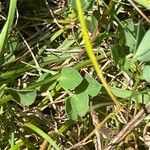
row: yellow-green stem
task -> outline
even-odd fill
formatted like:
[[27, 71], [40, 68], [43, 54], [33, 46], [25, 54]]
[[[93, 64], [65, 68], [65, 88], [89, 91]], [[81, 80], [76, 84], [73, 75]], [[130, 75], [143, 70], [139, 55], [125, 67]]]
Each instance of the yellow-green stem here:
[[83, 38], [83, 39], [85, 43], [85, 45], [86, 51], [94, 67], [96, 72], [107, 92], [110, 96], [114, 103], [119, 107], [120, 107], [120, 104], [115, 97], [112, 92], [110, 88], [105, 79], [101, 70], [101, 66], [99, 65], [97, 60], [93, 51], [92, 45], [88, 35], [88, 31], [84, 20], [83, 10], [82, 9], [80, 0], [76, 0], [77, 7], [78, 17], [80, 22]]

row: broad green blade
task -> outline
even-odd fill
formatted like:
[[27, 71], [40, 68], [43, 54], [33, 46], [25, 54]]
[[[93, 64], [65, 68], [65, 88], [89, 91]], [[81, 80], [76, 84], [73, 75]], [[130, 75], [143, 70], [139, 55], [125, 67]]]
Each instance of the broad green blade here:
[[2, 52], [4, 48], [6, 40], [7, 40], [9, 32], [12, 26], [15, 13], [16, 6], [17, 2], [17, 0], [10, 0], [9, 12], [8, 15], [7, 20], [2, 30], [1, 29], [0, 38], [0, 57], [2, 54]]
[[148, 9], [150, 9], [150, 0], [133, 0], [136, 2], [140, 4]]

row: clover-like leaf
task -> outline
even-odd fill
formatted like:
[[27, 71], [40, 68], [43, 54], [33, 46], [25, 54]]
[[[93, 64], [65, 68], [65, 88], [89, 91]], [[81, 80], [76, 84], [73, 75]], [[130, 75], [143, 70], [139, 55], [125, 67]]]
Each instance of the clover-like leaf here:
[[144, 36], [139, 46], [138, 47], [138, 48], [135, 54], [135, 58], [138, 60], [146, 62], [150, 61], [150, 29], [149, 29]]
[[89, 109], [89, 97], [87, 93], [85, 92], [83, 92], [79, 94], [75, 94], [70, 97], [66, 100], [66, 110], [67, 114], [71, 120], [77, 120], [78, 116], [82, 117], [86, 114]]
[[69, 119], [73, 120], [77, 120], [78, 118], [78, 113], [77, 112], [75, 102], [76, 104], [74, 96], [72, 96], [68, 98], [67, 97], [65, 105], [67, 116], [68, 114]]
[[97, 95], [100, 91], [102, 87], [102, 85], [98, 83], [95, 79], [89, 76], [85, 77], [86, 81], [87, 79], [88, 85], [86, 91], [88, 94], [89, 95], [93, 97]]
[[148, 9], [150, 9], [150, 1], [148, 0], [135, 0], [135, 1], [143, 6]]
[[148, 82], [150, 82], [150, 65], [145, 65], [143, 69], [143, 79], [144, 79]]
[[33, 104], [34, 100], [35, 102], [36, 95], [36, 91], [34, 90], [18, 90], [10, 88], [8, 88], [7, 91], [13, 98], [15, 100], [19, 102], [23, 105], [28, 106], [32, 104]]
[[82, 77], [76, 69], [72, 67], [66, 67], [61, 70], [61, 74], [59, 80], [62, 87], [66, 89], [73, 89], [77, 87], [82, 81], [83, 79]]

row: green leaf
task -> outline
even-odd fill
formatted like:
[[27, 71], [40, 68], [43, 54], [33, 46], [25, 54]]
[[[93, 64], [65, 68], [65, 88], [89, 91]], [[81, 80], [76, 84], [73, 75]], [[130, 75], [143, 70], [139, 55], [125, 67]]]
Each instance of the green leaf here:
[[[115, 87], [113, 87], [111, 88], [114, 95], [120, 98], [122, 98], [126, 100], [129, 100], [135, 101], [139, 103], [146, 104], [149, 102], [150, 102], [150, 95], [146, 93], [148, 93], [149, 92], [143, 93], [141, 92], [143, 91], [139, 92], [135, 92], [134, 94], [132, 92], [132, 91], [124, 89], [122, 89]], [[130, 100], [130, 97], [131, 95], [132, 93], [133, 95], [133, 96]]]
[[143, 36], [144, 38], [145, 32], [146, 32], [143, 24], [141, 23], [143, 22], [139, 22], [137, 28], [136, 38], [136, 42], [135, 51], [134, 51], [135, 53], [139, 45], [142, 40]]
[[118, 97], [123, 98], [125, 99], [130, 97], [132, 92], [132, 91], [127, 90], [114, 87], [111, 88], [114, 95]]
[[150, 29], [149, 29], [144, 36], [136, 52], [134, 58], [135, 56], [135, 59], [146, 62], [149, 61], [150, 61]]
[[14, 99], [19, 102], [23, 105], [28, 106], [32, 104], [33, 104], [34, 100], [35, 102], [36, 95], [36, 91], [34, 90], [18, 90], [10, 88], [9, 88], [6, 90], [13, 98]]
[[98, 21], [95, 16], [91, 15], [93, 16], [88, 16], [86, 20], [86, 24], [88, 29], [91, 33], [94, 33], [95, 29], [97, 29], [98, 25]]
[[70, 96], [72, 97], [67, 98], [65, 104], [66, 112], [69, 118], [69, 119], [73, 120], [77, 120], [78, 118], [78, 113], [77, 112], [75, 102], [76, 104], [74, 96]]
[[82, 117], [88, 112], [89, 108], [89, 97], [87, 93], [85, 92], [75, 95], [74, 96], [75, 100], [75, 104], [77, 112], [80, 117]]
[[83, 79], [79, 73], [75, 68], [71, 67], [66, 67], [61, 70], [61, 74], [59, 80], [62, 87], [66, 89], [73, 89], [77, 87], [82, 81]]
[[[81, 3], [83, 10], [86, 11], [91, 8], [94, 2], [93, 0], [82, 0]], [[72, 9], [76, 9], [76, 1], [74, 0], [69, 0], [70, 2], [71, 7]]]
[[115, 64], [118, 64], [121, 60], [121, 59], [125, 57], [124, 51], [122, 47], [120, 45], [114, 44], [115, 45], [110, 45], [111, 51], [111, 55]]
[[16, 150], [20, 149], [23, 145], [25, 145], [23, 141], [21, 141], [12, 146], [9, 150]]
[[71, 120], [77, 120], [79, 115], [81, 117], [82, 117], [88, 112], [89, 108], [89, 98], [87, 93], [85, 92], [83, 92], [79, 94], [75, 94], [70, 97], [66, 100], [66, 110], [67, 114]]
[[122, 66], [121, 67], [123, 71], [128, 72], [130, 68], [132, 61], [131, 59], [125, 59]]
[[6, 103], [11, 100], [12, 100], [12, 96], [10, 95], [3, 95], [0, 99], [0, 105], [2, 105]]
[[7, 20], [0, 34], [0, 55], [2, 55], [2, 52], [5, 46], [6, 41], [8, 37], [8, 35], [12, 26], [15, 13], [16, 6], [17, 2], [17, 0], [11, 0], [10, 2], [9, 11], [8, 15]]
[[61, 29], [55, 32], [54, 33], [50, 39], [50, 42], [52, 42], [64, 32], [64, 29]]
[[150, 65], [144, 65], [143, 74], [143, 79], [144, 79], [148, 82], [150, 82]]
[[133, 52], [135, 47], [135, 41], [136, 43], [135, 36], [135, 30], [134, 26], [133, 21], [132, 19], [128, 19], [124, 21], [122, 21], [122, 23], [124, 26], [124, 34], [126, 43], [126, 47], [127, 45], [130, 49], [130, 52]]
[[19, 45], [19, 38], [16, 36], [12, 36], [14, 37], [10, 37], [8, 43], [8, 45], [9, 51], [13, 52], [18, 49]]
[[95, 79], [89, 76], [85, 77], [86, 81], [87, 79], [88, 85], [86, 91], [88, 95], [92, 96], [93, 97], [97, 95], [98, 95], [98, 94], [100, 91], [102, 87], [102, 85], [98, 83]]
[[0, 86], [0, 98], [4, 95], [4, 91], [6, 86], [6, 84], [4, 84]]
[[133, 0], [135, 1], [148, 9], [150, 9], [150, 0]]
[[[41, 91], [39, 92], [45, 92], [45, 91], [54, 89], [56, 85], [56, 81], [54, 80], [52, 81], [50, 81], [50, 82], [40, 86], [34, 89]], [[49, 79], [54, 76], [49, 73], [45, 73], [41, 75], [36, 82], [37, 83], [41, 81], [43, 81], [49, 78]]]
[[[149, 94], [141, 93], [137, 93], [137, 95], [136, 93], [132, 99], [133, 100], [139, 103], [146, 104], [148, 104], [150, 101], [150, 95]], [[148, 92], [147, 91], [147, 93], [148, 93]]]
[[76, 42], [75, 39], [75, 38], [76, 37], [72, 36], [68, 38], [56, 49], [61, 49], [65, 48], [65, 49], [70, 47], [70, 46]]

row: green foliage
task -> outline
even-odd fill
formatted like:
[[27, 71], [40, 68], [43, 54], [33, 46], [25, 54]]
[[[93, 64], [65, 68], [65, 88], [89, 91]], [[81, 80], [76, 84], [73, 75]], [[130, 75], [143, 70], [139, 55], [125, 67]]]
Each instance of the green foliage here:
[[[92, 8], [93, 4], [95, 1], [96, 0], [82, 0], [81, 3], [83, 10], [85, 11], [91, 8]], [[69, 0], [70, 5], [71, 3], [71, 8], [76, 10], [77, 8], [76, 3], [77, 2], [73, 0]]]
[[135, 54], [135, 58], [141, 61], [148, 62], [146, 61], [150, 61], [150, 46], [149, 42], [150, 36], [150, 28], [145, 34], [140, 44], [139, 45]]
[[33, 104], [36, 98], [36, 91], [34, 90], [17, 90], [9, 88], [8, 90], [7, 88], [7, 91], [12, 97], [14, 99], [20, 103], [25, 106], [29, 106], [29, 105]]
[[87, 76], [85, 78], [88, 84], [87, 88], [86, 89], [86, 93], [87, 91], [88, 95], [93, 97], [99, 94], [99, 93], [101, 89], [102, 85], [99, 84], [94, 78]]
[[144, 36], [145, 32], [145, 29], [142, 23], [140, 21], [138, 24], [136, 36], [136, 45], [135, 43], [136, 47], [135, 45], [135, 51], [134, 51], [135, 53], [141, 41]]
[[123, 47], [122, 47], [118, 44], [112, 44], [114, 45], [110, 45], [111, 51], [111, 55], [113, 60], [115, 64], [119, 64], [120, 63], [123, 58], [124, 60], [125, 54]]
[[94, 96], [98, 95], [101, 89], [102, 85], [97, 82], [94, 78], [87, 76], [83, 79], [83, 80], [81, 84], [75, 89], [74, 94], [73, 94], [69, 97], [67, 98], [66, 102], [65, 106], [66, 104], [66, 111], [68, 115], [71, 120], [77, 120], [79, 115], [81, 117], [82, 117], [88, 112], [89, 108], [89, 96], [95, 97]]
[[[43, 91], [43, 92], [49, 90], [51, 90], [55, 88], [56, 84], [55, 80], [51, 81], [43, 85], [37, 87], [36, 90]], [[49, 73], [45, 73], [41, 75], [38, 79], [37, 81], [36, 79], [36, 83], [38, 83], [44, 80], [51, 78], [53, 75]]]
[[57, 48], [59, 49], [68, 48], [75, 43], [75, 41], [74, 37], [71, 37], [67, 39]]
[[134, 24], [132, 19], [128, 19], [122, 22], [123, 26], [124, 24], [124, 29], [123, 27], [125, 37], [126, 45], [127, 46], [129, 47], [131, 52], [133, 52], [135, 47], [135, 29]]
[[9, 150], [17, 150], [23, 146], [24, 145], [23, 141], [20, 142], [12, 146]]
[[66, 100], [66, 111], [68, 115], [71, 120], [77, 120], [78, 118], [78, 116], [83, 117], [87, 112], [89, 108], [89, 98], [87, 93], [85, 92], [83, 92], [79, 94], [74, 94]]
[[[134, 11], [128, 2], [118, 1], [110, 1], [80, 0], [83, 11], [83, 17], [77, 10], [76, 0], [67, 0], [63, 6], [63, 1], [58, 1], [48, 0], [47, 2], [42, 0], [21, 0], [17, 2], [16, 0], [4, 0], [0, 8], [1, 13], [0, 30], [0, 107], [0, 149], [8, 149], [12, 150], [19, 149], [39, 149], [48, 141], [49, 147], [46, 149], [51, 149], [52, 145], [56, 149], [70, 149], [70, 145], [74, 146], [78, 140], [83, 139], [95, 129], [95, 118], [97, 123], [104, 126], [100, 129], [103, 133], [103, 127], [114, 137], [113, 131], [118, 134], [124, 123], [128, 123], [134, 116], [133, 113], [141, 109], [143, 105], [150, 102], [149, 86], [150, 80], [150, 46], [149, 42], [150, 36], [150, 32], [149, 25], [135, 9]], [[97, 71], [102, 65], [102, 69], [106, 82], [121, 105], [123, 111], [119, 113], [105, 89], [94, 70], [93, 63], [93, 55], [97, 62]], [[142, 134], [143, 128], [147, 121], [143, 120], [142, 125], [138, 127], [138, 133], [133, 131], [133, 141], [137, 140], [137, 146], [139, 150], [141, 143], [137, 137]], [[146, 16], [149, 12], [149, 1], [134, 0], [145, 7], [138, 6]], [[90, 141], [90, 144], [82, 145], [84, 149], [95, 149], [95, 143]], [[123, 143], [123, 148], [119, 143], [115, 149], [123, 149], [132, 144], [129, 139], [128, 143]], [[102, 142], [103, 147], [100, 149], [105, 149], [111, 139], [107, 137]], [[91, 52], [87, 55], [85, 47], [88, 49], [93, 47], [93, 54]], [[83, 42], [82, 35], [84, 33], [84, 37], [87, 41]], [[91, 141], [93, 141], [94, 136], [91, 136]], [[87, 40], [89, 35], [91, 42]], [[17, 13], [15, 14], [17, 4]], [[78, 147], [74, 149], [82, 149]], [[78, 17], [81, 17], [79, 22]]]
[[113, 94], [119, 98], [126, 100], [126, 99], [130, 99], [131, 97], [131, 100], [139, 103], [147, 104], [150, 100], [150, 95], [146, 92], [148, 91], [144, 92], [146, 91], [135, 92], [134, 95], [131, 90], [123, 89], [124, 88], [111, 87]]
[[92, 33], [94, 33], [95, 29], [99, 28], [98, 27], [98, 22], [97, 18], [93, 15], [92, 16], [88, 16], [86, 19], [86, 22], [88, 30]]
[[4, 95], [4, 91], [6, 86], [6, 84], [2, 84], [4, 85], [1, 85], [0, 90], [0, 98]]
[[95, 97], [93, 96], [97, 96], [100, 91], [102, 86], [101, 86], [94, 78], [86, 76], [84, 80], [76, 69], [72, 67], [66, 67], [62, 69], [61, 74], [59, 79], [61, 86], [65, 89], [69, 90], [73, 90], [74, 91], [72, 95], [71, 96], [67, 98], [66, 103], [66, 111], [68, 115], [71, 120], [77, 120], [79, 115], [81, 117], [82, 117], [88, 112], [89, 106], [89, 96]]
[[11, 0], [10, 3], [9, 11], [8, 15], [7, 20], [0, 34], [0, 42], [1, 40], [0, 45], [0, 57], [1, 57], [5, 47], [6, 41], [7, 39], [8, 41], [8, 37], [12, 26], [15, 13], [16, 6], [17, 2], [17, 0]]
[[96, 80], [91, 77], [85, 77], [85, 79], [82, 78], [78, 71], [71, 67], [66, 67], [62, 69], [61, 74], [59, 80], [62, 87], [69, 90], [73, 90], [74, 91], [72, 95], [71, 96], [67, 98], [66, 103], [66, 111], [68, 115], [71, 120], [77, 120], [78, 118], [78, 116], [83, 117], [87, 112], [89, 108], [89, 96], [93, 96], [92, 97], [96, 96], [100, 92], [101, 86]]
[[54, 140], [50, 138], [50, 136], [45, 133], [39, 128], [31, 123], [24, 123], [24, 127], [25, 126], [31, 129], [41, 136], [51, 144], [56, 150], [60, 150], [59, 146], [54, 142], [56, 141], [52, 141]]
[[147, 65], [144, 65], [143, 74], [143, 79], [144, 79], [148, 82], [150, 82], [150, 65], [149, 64], [145, 64]]
[[148, 9], [150, 9], [150, 4], [149, 0], [135, 0], [136, 2], [142, 5]]
[[71, 67], [66, 67], [61, 70], [61, 75], [59, 79], [61, 86], [66, 89], [74, 89], [81, 83], [83, 78], [81, 76], [75, 68]]

